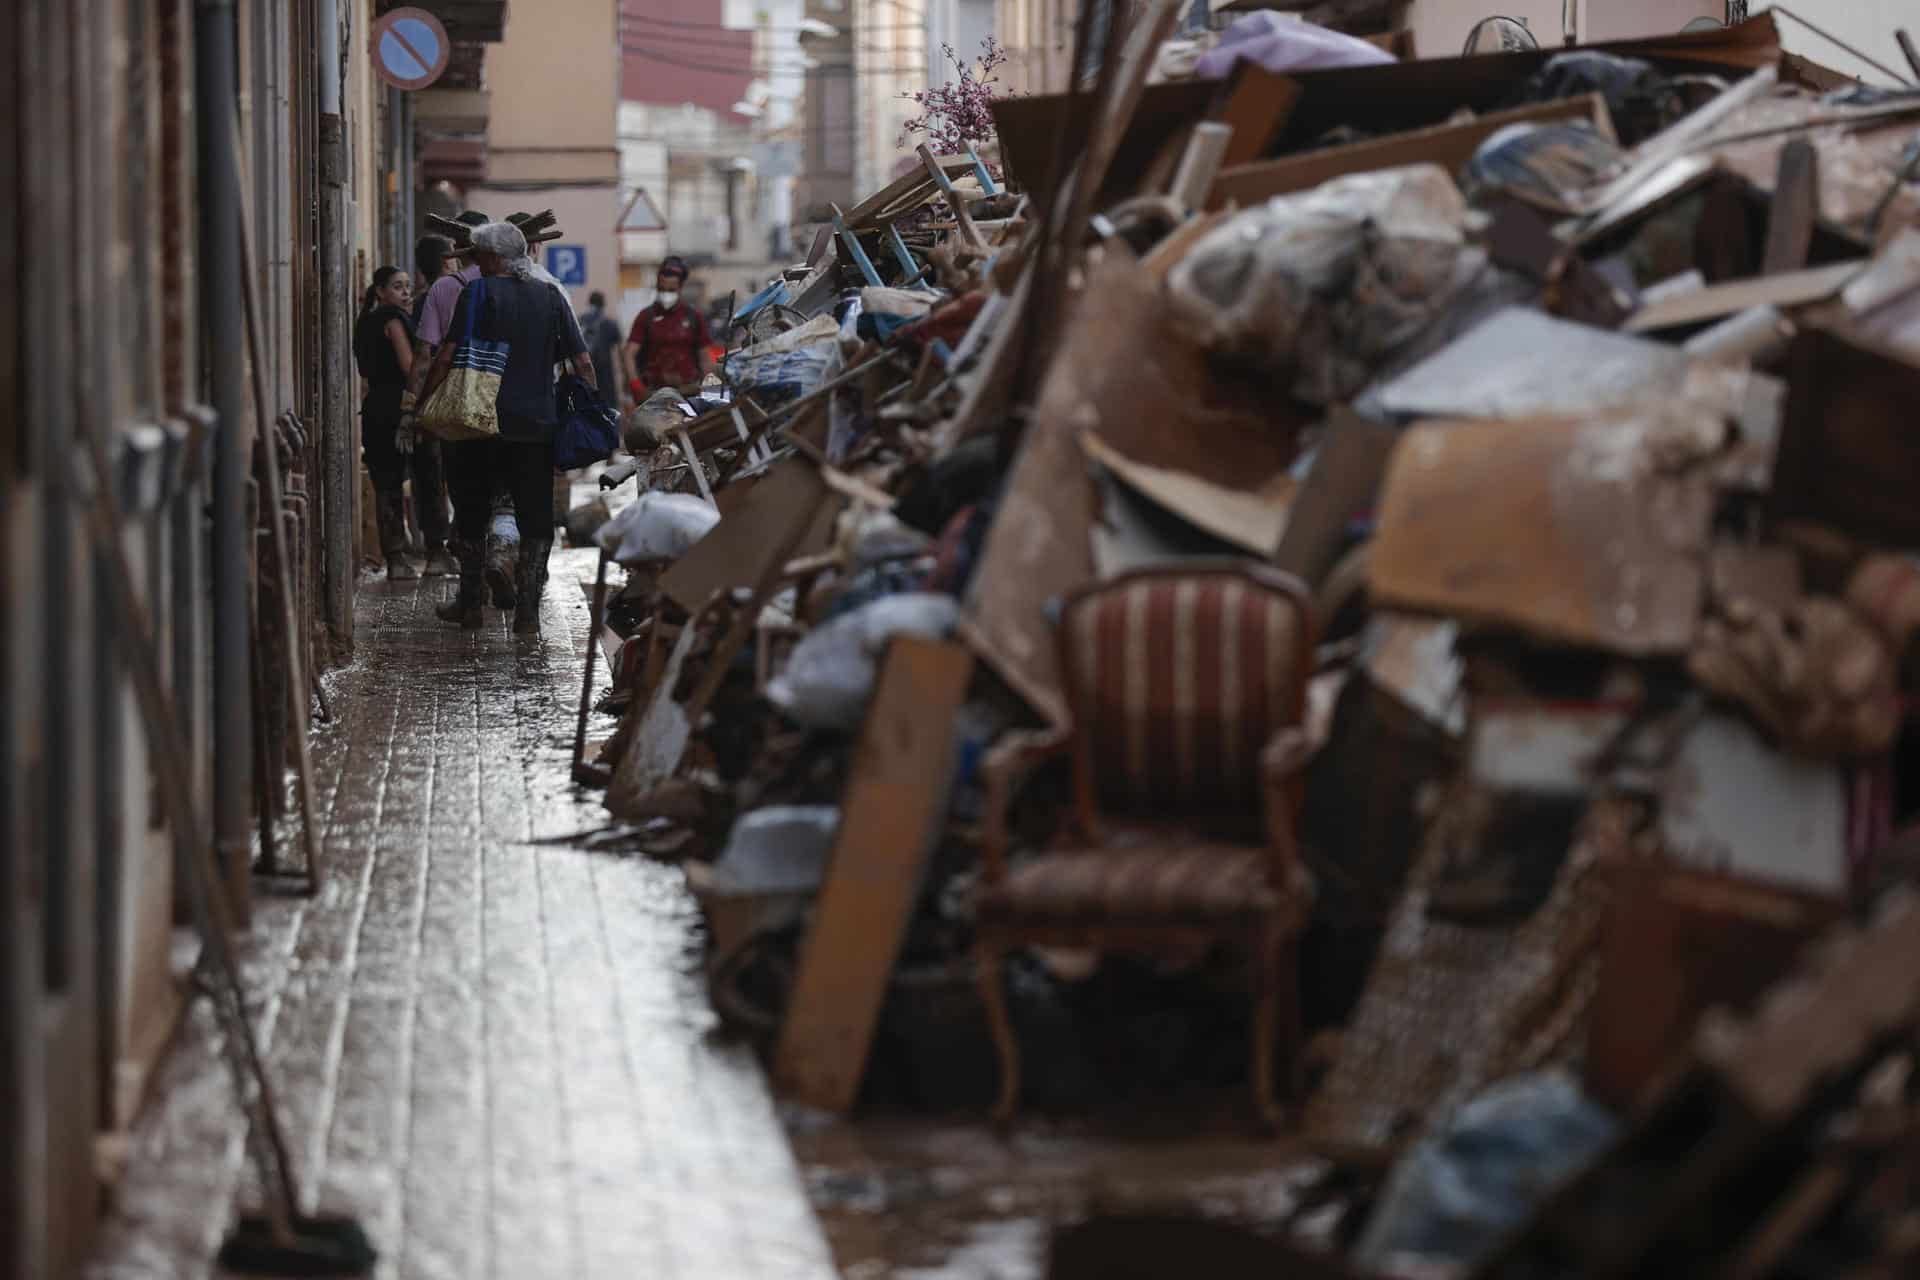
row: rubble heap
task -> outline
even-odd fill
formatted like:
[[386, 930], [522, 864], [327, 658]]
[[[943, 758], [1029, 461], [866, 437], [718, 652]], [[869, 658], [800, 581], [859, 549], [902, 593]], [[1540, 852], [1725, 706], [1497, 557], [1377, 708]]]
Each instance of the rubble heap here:
[[[736, 311], [723, 385], [690, 402], [666, 392], [634, 412], [610, 484], [642, 493], [598, 529], [603, 579], [595, 598], [621, 724], [576, 772], [605, 786], [618, 842], [684, 861], [710, 919], [715, 1006], [764, 1044], [789, 1095], [834, 1110], [889, 1089], [935, 1102], [1085, 1099], [1125, 1061], [1133, 1085], [1242, 1080], [1269, 1125], [1290, 1086], [1309, 1138], [1350, 1167], [1401, 1168], [1352, 1265], [1475, 1264], [1532, 1202], [1427, 1230], [1418, 1173], [1518, 1124], [1582, 1133], [1588, 1159], [1640, 1141], [1689, 1061], [1730, 1062], [1710, 1007], [1750, 1008], [1823, 930], [1909, 872], [1920, 845], [1912, 708], [1920, 670], [1920, 441], [1907, 418], [1920, 376], [1920, 92], [1869, 89], [1782, 55], [1772, 20], [1595, 48], [1403, 62], [1405, 40], [1296, 39], [1282, 22], [1188, 51], [1165, 47], [1176, 5], [1155, 3], [1075, 65], [1099, 68], [1072, 94], [999, 103], [1000, 173], [975, 154], [940, 157], [835, 217], [804, 264]], [[1784, 1274], [1841, 1217], [1861, 1259], [1911, 1258], [1913, 1203], [1863, 1199], [1870, 1181], [1847, 1162], [1745, 1275]], [[1773, 1202], [1761, 1196], [1735, 1226], [1685, 1256], [1723, 1259]], [[1508, 1249], [1486, 1274], [1539, 1275], [1543, 1244]], [[1849, 1081], [1881, 1035], [1833, 1050]], [[1655, 1241], [1629, 1266], [1584, 1274], [1659, 1274]], [[1912, 997], [1912, 972], [1856, 974]], [[1758, 1107], [1771, 1125], [1813, 1086]], [[1787, 1043], [1771, 1014], [1748, 1040]]]

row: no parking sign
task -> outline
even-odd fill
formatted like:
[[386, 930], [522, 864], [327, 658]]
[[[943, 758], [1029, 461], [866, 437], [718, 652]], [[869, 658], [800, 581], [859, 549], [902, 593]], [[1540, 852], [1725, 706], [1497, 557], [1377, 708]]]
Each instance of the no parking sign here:
[[422, 90], [433, 84], [445, 70], [450, 57], [451, 43], [439, 18], [432, 13], [418, 7], [403, 7], [388, 11], [374, 22], [372, 30], [373, 67], [377, 75], [387, 83], [406, 91]]

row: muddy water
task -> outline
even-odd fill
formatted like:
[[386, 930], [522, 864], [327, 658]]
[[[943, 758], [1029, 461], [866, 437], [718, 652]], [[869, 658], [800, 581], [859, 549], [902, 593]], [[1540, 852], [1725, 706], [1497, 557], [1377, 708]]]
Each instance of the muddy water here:
[[842, 1275], [869, 1280], [1037, 1280], [1045, 1274], [1045, 1247], [1051, 1225], [1100, 1212], [1141, 1211], [1192, 1213], [1252, 1225], [1276, 1224], [1293, 1208], [1300, 1185], [1317, 1167], [1294, 1142], [1246, 1138], [1228, 1122], [1201, 1121], [1182, 1135], [1172, 1128], [1132, 1136], [1109, 1116], [1068, 1122], [1029, 1117], [1005, 1141], [971, 1117], [945, 1122], [904, 1115], [843, 1123], [789, 1113], [789, 1127], [812, 1200], [833, 1245]]

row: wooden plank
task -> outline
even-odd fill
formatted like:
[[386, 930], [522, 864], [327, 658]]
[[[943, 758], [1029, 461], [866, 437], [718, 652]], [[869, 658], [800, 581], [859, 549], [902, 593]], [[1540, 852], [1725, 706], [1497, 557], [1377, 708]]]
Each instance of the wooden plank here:
[[1865, 259], [1717, 284], [1690, 290], [1641, 308], [1624, 324], [1625, 331], [1637, 333], [1689, 326], [1717, 320], [1757, 306], [1795, 307], [1825, 300], [1841, 290], [1868, 265]]
[[1169, 187], [1170, 197], [1184, 210], [1196, 209], [1202, 205], [1223, 163], [1225, 153], [1234, 133], [1229, 126], [1216, 122], [1203, 122], [1195, 126], [1187, 142], [1178, 167]]
[[1511, 124], [1586, 121], [1608, 137], [1613, 129], [1602, 97], [1591, 94], [1486, 114], [1466, 122], [1432, 127], [1279, 159], [1224, 168], [1215, 182], [1207, 206], [1215, 210], [1233, 203], [1245, 208], [1279, 195], [1306, 190], [1337, 177], [1419, 163], [1435, 163], [1455, 172], [1489, 136]]
[[808, 519], [830, 492], [817, 467], [804, 458], [795, 457], [774, 465], [737, 510], [727, 515], [662, 577], [660, 589], [689, 612], [703, 607], [716, 591], [748, 586], [762, 576], [769, 565], [778, 568], [789, 556], [776, 553], [781, 531], [797, 519]]
[[[931, 198], [935, 185], [927, 172], [915, 172], [905, 175], [863, 199], [844, 215], [845, 225], [854, 230], [862, 229], [875, 221], [885, 221], [880, 215], [897, 210], [900, 206], [922, 203]], [[937, 163], [942, 173], [950, 177], [971, 174], [973, 159], [964, 154], [937, 157]]]
[[1393, 428], [1362, 418], [1343, 407], [1334, 409], [1318, 453], [1292, 505], [1274, 559], [1277, 566], [1318, 589], [1338, 559], [1349, 523], [1355, 516], [1371, 511], [1398, 434]]
[[1778, 174], [1770, 207], [1762, 270], [1768, 276], [1805, 267], [1818, 212], [1818, 157], [1810, 141], [1796, 137], [1781, 149]]
[[891, 643], [855, 752], [841, 807], [842, 817], [785, 1018], [775, 1062], [775, 1082], [786, 1096], [811, 1106], [844, 1113], [856, 1101], [873, 1034], [898, 952], [922, 885], [927, 858], [945, 815], [953, 767], [953, 719], [967, 688], [973, 660], [964, 647], [903, 635]]
[[[921, 144], [916, 152], [928, 175], [936, 184], [948, 203], [960, 230], [967, 242], [983, 253], [989, 251], [986, 242], [974, 224], [964, 200], [954, 189], [943, 169], [940, 161], [925, 144]], [[876, 277], [871, 283], [880, 283]]]
[[[997, 97], [991, 104], [1006, 172], [1031, 200], [1033, 213], [1047, 217], [1066, 173], [1087, 144], [1092, 126], [1092, 112], [1069, 93]], [[1100, 191], [1098, 206], [1103, 207], [1134, 193], [1133, 182], [1182, 128], [1206, 116], [1218, 86], [1208, 81], [1176, 81], [1151, 86], [1145, 91]], [[1055, 141], [1064, 132], [1065, 162], [1055, 169]]]
[[1822, 523], [1865, 540], [1898, 547], [1920, 546], [1920, 507], [1913, 500], [1920, 487], [1920, 430], [1916, 430], [1911, 407], [1920, 397], [1920, 367], [1872, 344], [1818, 328], [1797, 336], [1788, 354], [1788, 395], [1767, 510], [1773, 523], [1801, 520]]
[[1278, 140], [1302, 92], [1298, 82], [1285, 75], [1268, 71], [1251, 62], [1242, 61], [1222, 106], [1215, 117], [1233, 131], [1222, 160], [1223, 167], [1235, 167], [1254, 163], [1265, 157]]
[[711, 506], [715, 504], [713, 493], [705, 473], [705, 467], [698, 452], [691, 442], [685, 429], [681, 428], [673, 432], [678, 450], [689, 467], [701, 497]]
[[1664, 1068], [1684, 1052], [1694, 1024], [1708, 1008], [1722, 1005], [1740, 1013], [1789, 969], [1800, 946], [1843, 914], [1840, 902], [1715, 872], [1655, 864], [1621, 869], [1604, 930], [1584, 1074], [1593, 1095], [1613, 1106], [1630, 1109]]
[[628, 711], [640, 717], [634, 734], [608, 788], [604, 806], [617, 817], [640, 816], [640, 803], [675, 772], [684, 754], [692, 727], [683, 707], [672, 696], [682, 668], [701, 629], [690, 622], [681, 631], [644, 708]]

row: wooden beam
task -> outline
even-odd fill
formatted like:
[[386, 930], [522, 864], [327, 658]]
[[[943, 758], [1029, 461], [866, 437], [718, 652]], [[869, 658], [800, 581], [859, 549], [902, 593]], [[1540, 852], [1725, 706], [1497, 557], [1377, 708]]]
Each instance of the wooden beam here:
[[1806, 264], [1819, 207], [1818, 159], [1812, 143], [1803, 138], [1795, 138], [1782, 147], [1779, 157], [1777, 178], [1770, 208], [1761, 273], [1768, 276], [1803, 268]]
[[890, 977], [923, 883], [925, 865], [945, 817], [953, 765], [953, 717], [964, 697], [973, 665], [969, 651], [952, 643], [901, 635], [889, 647], [854, 756], [841, 807], [841, 820], [787, 1010], [775, 1062], [776, 1083], [791, 1099], [840, 1113], [854, 1106]]

